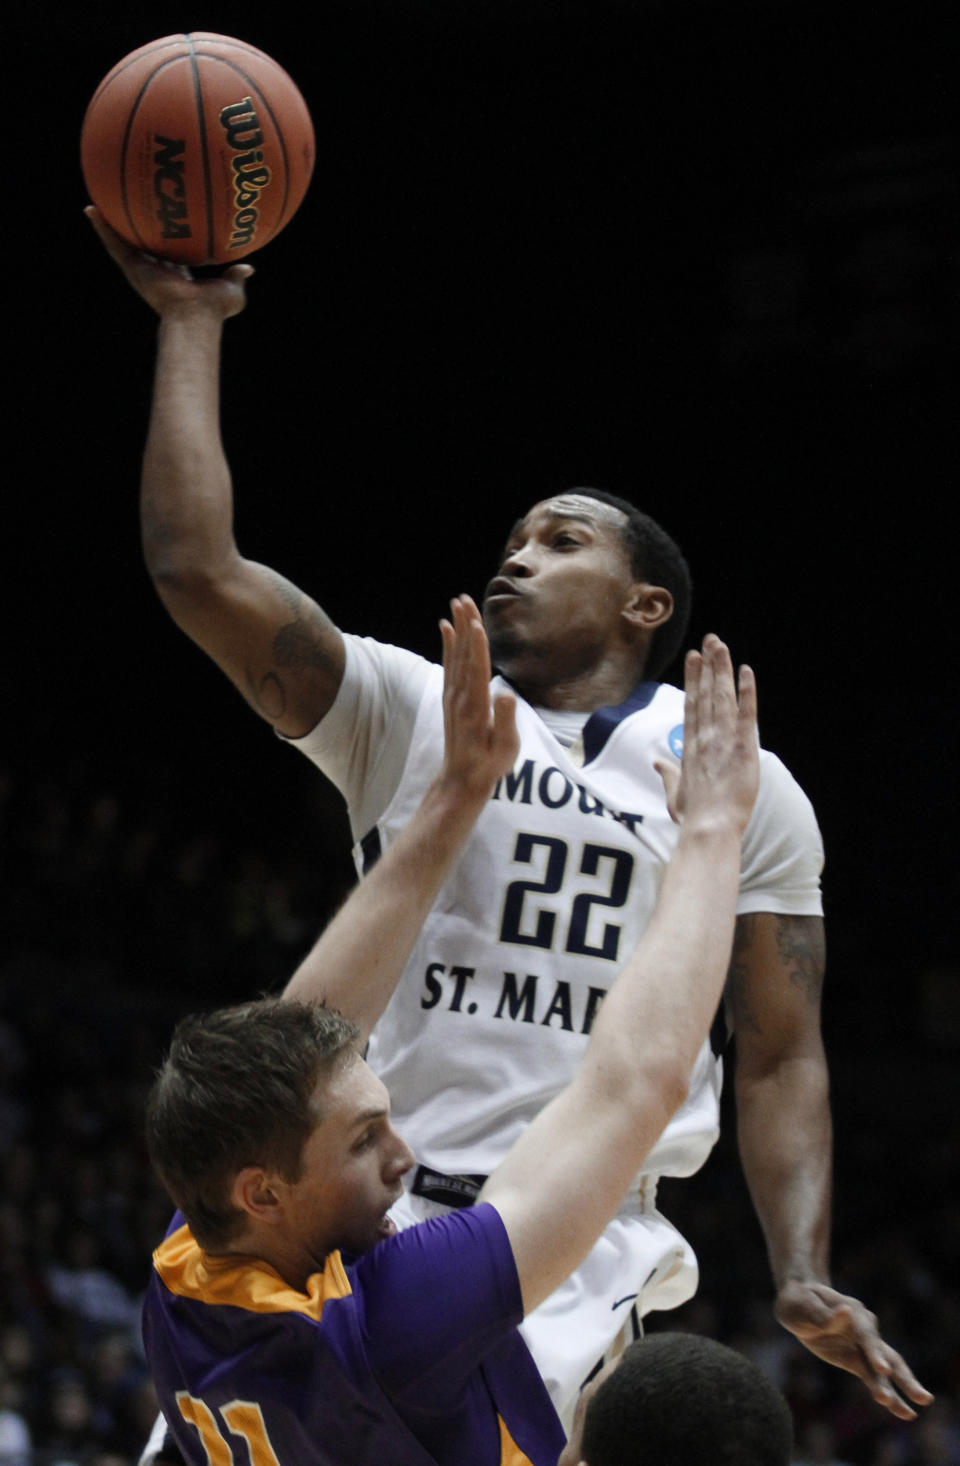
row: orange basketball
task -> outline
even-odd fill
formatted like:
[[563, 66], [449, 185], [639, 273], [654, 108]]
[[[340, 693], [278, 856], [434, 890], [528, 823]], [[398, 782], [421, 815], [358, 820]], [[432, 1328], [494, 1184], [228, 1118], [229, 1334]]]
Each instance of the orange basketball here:
[[315, 157], [313, 126], [304, 99], [289, 75], [265, 53], [241, 41], [216, 34], [188, 33], [157, 39], [126, 56], [104, 78], [87, 107], [81, 138], [81, 166], [91, 200], [109, 224], [128, 242], [149, 253], [190, 265], [222, 264], [241, 259], [273, 238], [287, 223], [305, 197]]

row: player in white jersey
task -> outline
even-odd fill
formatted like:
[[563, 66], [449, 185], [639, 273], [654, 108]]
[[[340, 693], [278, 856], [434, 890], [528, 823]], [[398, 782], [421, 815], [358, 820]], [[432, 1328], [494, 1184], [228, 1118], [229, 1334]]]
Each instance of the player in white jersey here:
[[[620, 965], [647, 925], [677, 830], [667, 811], [657, 766], [678, 753], [682, 740], [682, 694], [672, 685], [644, 682], [620, 705], [551, 731], [550, 718], [517, 699], [520, 755], [512, 772], [500, 780], [425, 924], [397, 991], [374, 1032], [368, 1059], [392, 1092], [394, 1113], [420, 1164], [408, 1178], [413, 1192], [394, 1214], [409, 1222], [470, 1198], [544, 1104], [563, 1088], [582, 1054], [599, 1005]], [[718, 1136], [721, 1062], [704, 1044], [688, 1098], [648, 1157], [643, 1173], [583, 1271], [524, 1323], [523, 1331], [562, 1416], [569, 1424], [580, 1386], [631, 1315], [677, 1306], [694, 1292], [698, 1275], [691, 1248], [655, 1207], [657, 1178], [696, 1172]], [[349, 802], [360, 870], [408, 824], [443, 754], [442, 669], [399, 649], [347, 636], [345, 672], [334, 707], [300, 746], [339, 786]], [[745, 838], [739, 911], [817, 917], [822, 849], [811, 805], [779, 760], [762, 753], [760, 795]]]
[[[516, 525], [483, 605], [496, 666], [528, 703], [561, 724], [587, 720], [584, 764], [573, 779], [551, 749], [551, 767], [526, 830], [511, 821], [506, 848], [514, 866], [488, 865], [472, 897], [492, 918], [494, 939], [523, 957], [541, 958], [551, 945], [558, 965], [544, 980], [551, 1022], [545, 1024], [536, 963], [494, 964], [489, 934], [472, 948], [475, 908], [448, 914], [456, 938], [435, 949], [443, 971], [410, 969], [416, 997], [413, 1024], [435, 1013], [429, 1032], [442, 1033], [455, 1018], [518, 1035], [536, 1026], [538, 1044], [513, 1065], [521, 1070], [565, 1039], [575, 1048], [592, 997], [570, 990], [570, 1029], [565, 1029], [567, 973], [579, 958], [613, 968], [583, 948], [601, 947], [623, 914], [619, 889], [629, 860], [638, 888], [657, 877], [647, 869], [646, 830], [635, 848], [615, 830], [650, 809], [623, 799], [615, 782], [608, 797], [620, 821], [594, 811], [589, 834], [555, 833], [542, 819], [568, 810], [591, 762], [589, 724], [601, 729], [665, 657], [664, 639], [682, 640], [684, 618], [673, 611], [682, 587], [664, 584], [648, 533], [667, 539], [646, 517], [582, 491], [540, 502]], [[127, 248], [91, 211], [92, 223], [130, 282], [160, 317], [156, 380], [143, 472], [142, 527], [146, 563], [173, 619], [218, 663], [255, 709], [286, 737], [302, 740], [329, 714], [343, 682], [348, 653], [344, 638], [321, 608], [276, 573], [240, 555], [233, 537], [231, 479], [219, 435], [219, 362], [223, 321], [243, 308], [248, 265], [234, 265], [218, 279], [200, 281]], [[830, 1124], [827, 1074], [818, 1024], [823, 952], [819, 916], [775, 902], [766, 891], [758, 904], [741, 908], [728, 988], [728, 1008], [738, 1035], [736, 1081], [741, 1157], [766, 1237], [777, 1293], [776, 1316], [817, 1354], [861, 1376], [877, 1400], [905, 1419], [914, 1415], [907, 1401], [927, 1398], [901, 1358], [882, 1341], [864, 1305], [833, 1290], [829, 1283]], [[431, 1061], [440, 1108], [456, 1106], [460, 1082], [496, 1088], [480, 1074], [451, 1083], [448, 1054]], [[465, 970], [484, 966], [488, 1003], [500, 969], [516, 974], [500, 1017], [480, 1009], [481, 984]], [[641, 1228], [649, 1199], [640, 1194], [628, 1229]], [[437, 1154], [469, 1156], [454, 1132]], [[615, 728], [597, 765], [612, 757], [620, 738]], [[482, 1172], [488, 1154], [478, 1145], [472, 1170]], [[538, 996], [523, 986], [528, 972], [537, 974]], [[666, 1270], [685, 1264], [683, 1248]], [[372, 730], [361, 730], [357, 757]], [[555, 1082], [546, 1059], [545, 1087]], [[470, 1038], [463, 1057], [475, 1059]]]

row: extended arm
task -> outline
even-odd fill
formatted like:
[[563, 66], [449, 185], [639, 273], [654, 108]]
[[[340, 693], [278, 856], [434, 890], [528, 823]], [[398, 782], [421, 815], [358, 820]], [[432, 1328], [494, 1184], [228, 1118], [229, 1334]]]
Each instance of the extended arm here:
[[232, 480], [220, 438], [219, 417], [220, 346], [224, 321], [243, 309], [251, 265], [236, 264], [219, 277], [197, 282], [185, 268], [153, 260], [126, 245], [90, 208], [88, 216], [110, 254], [133, 287], [160, 317], [153, 404], [143, 464], [141, 495], [142, 542], [147, 566], [161, 599], [178, 625], [214, 659], [259, 714], [289, 736], [303, 736], [322, 718], [335, 697], [343, 673], [344, 651], [339, 631], [317, 605], [274, 571], [240, 556], [233, 535]]
[[931, 1399], [898, 1353], [884, 1343], [877, 1330], [875, 1317], [857, 1300], [838, 1293], [830, 1286], [829, 1257], [832, 1134], [827, 1067], [820, 1033], [820, 1000], [824, 968], [824, 943], [821, 917], [756, 913], [738, 918], [727, 996], [736, 1036], [736, 1090], [740, 1154], [751, 1195], [765, 1235], [777, 1294], [776, 1313], [779, 1321], [820, 1357], [861, 1377], [877, 1401], [903, 1420], [916, 1416], [903, 1397], [922, 1405]]
[[445, 760], [412, 820], [350, 896], [291, 979], [284, 994], [305, 1001], [325, 1001], [360, 1027], [364, 1042], [389, 1000], [435, 898], [497, 779], [513, 766], [518, 750], [512, 695], [499, 693], [491, 710], [489, 652], [478, 610], [468, 596], [452, 603], [453, 623], [443, 622]]
[[741, 670], [739, 706], [727, 649], [714, 637], [708, 637], [702, 654], [689, 653], [686, 668], [685, 738], [679, 802], [684, 812], [678, 842], [663, 881], [655, 912], [638, 947], [604, 1001], [580, 1069], [570, 1086], [536, 1118], [485, 1186], [481, 1198], [497, 1206], [510, 1237], [527, 1312], [538, 1304], [578, 1265], [617, 1208], [650, 1148], [685, 1095], [694, 1062], [719, 1001], [732, 939], [742, 836], [756, 793], [757, 763], [754, 686], [749, 669]]
[[824, 964], [823, 922], [821, 917], [755, 913], [738, 917], [726, 997], [736, 1038], [736, 1091], [740, 1153], [751, 1194], [765, 1233], [774, 1279], [779, 1290], [789, 1279], [826, 1283], [829, 1275], [832, 1128], [829, 1107], [827, 1067], [820, 1032], [820, 1001]]

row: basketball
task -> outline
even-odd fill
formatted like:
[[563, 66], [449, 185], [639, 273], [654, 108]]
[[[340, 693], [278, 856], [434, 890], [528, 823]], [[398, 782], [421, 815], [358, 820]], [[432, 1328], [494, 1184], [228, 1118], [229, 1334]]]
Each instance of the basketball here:
[[151, 254], [191, 266], [216, 265], [238, 260], [267, 243], [288, 223], [306, 194], [314, 163], [314, 132], [306, 103], [290, 76], [264, 52], [239, 40], [210, 33], [187, 33], [160, 38], [132, 52], [113, 67], [97, 88], [86, 111], [81, 136], [81, 166], [90, 199], [110, 226], [127, 242]]

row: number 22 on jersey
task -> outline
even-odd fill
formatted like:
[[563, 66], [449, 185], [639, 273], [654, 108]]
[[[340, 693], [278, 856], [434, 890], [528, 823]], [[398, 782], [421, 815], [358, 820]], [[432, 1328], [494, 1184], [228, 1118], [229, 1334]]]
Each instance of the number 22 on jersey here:
[[[553, 896], [560, 892], [569, 862], [569, 845], [557, 837], [519, 832], [513, 856], [515, 862], [539, 866], [542, 873], [540, 880], [515, 880], [508, 885], [505, 895], [499, 938], [506, 943], [554, 949], [557, 920], [556, 912], [534, 907], [537, 896]], [[617, 961], [622, 927], [608, 922], [602, 923], [602, 931], [588, 931], [596, 907], [622, 908], [626, 903], [634, 867], [634, 858], [629, 852], [617, 847], [585, 843], [580, 856], [579, 875], [598, 877], [607, 882], [606, 889], [596, 891], [582, 890], [573, 897], [564, 944], [566, 952]]]

